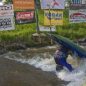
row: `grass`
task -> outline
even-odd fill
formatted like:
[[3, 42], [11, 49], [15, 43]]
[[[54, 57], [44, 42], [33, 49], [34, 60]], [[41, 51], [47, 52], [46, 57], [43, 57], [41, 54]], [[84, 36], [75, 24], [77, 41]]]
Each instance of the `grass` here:
[[[15, 30], [7, 31], [0, 31], [0, 42], [4, 42], [2, 41], [6, 42], [13, 41], [13, 42], [17, 40], [18, 41], [24, 42], [24, 41], [30, 44], [31, 45], [35, 44], [34, 43], [32, 39], [31, 40], [31, 35], [36, 32], [36, 23], [31, 23], [33, 24], [25, 24], [19, 25], [15, 25]], [[63, 36], [67, 37], [74, 40], [75, 39], [86, 37], [86, 24], [84, 23], [79, 24], [81, 23], [78, 24], [69, 24], [68, 19], [68, 10], [65, 10], [64, 13], [64, 25], [62, 26], [56, 26], [56, 32], [54, 33], [56, 33]], [[43, 25], [44, 23], [43, 18], [44, 20], [44, 11], [42, 10], [37, 11], [39, 12], [39, 25]]]

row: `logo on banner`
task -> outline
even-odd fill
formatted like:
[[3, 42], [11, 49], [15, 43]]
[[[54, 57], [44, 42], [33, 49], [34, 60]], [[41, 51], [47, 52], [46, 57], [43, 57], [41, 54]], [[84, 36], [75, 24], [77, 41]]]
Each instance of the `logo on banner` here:
[[54, 19], [55, 20], [61, 20], [63, 15], [62, 13], [45, 13], [45, 16], [50, 20]]
[[41, 0], [41, 8], [44, 9], [64, 9], [64, 0]]
[[59, 2], [58, 2], [55, 0], [53, 0], [52, 8], [55, 8], [55, 6], [59, 6]]
[[86, 11], [84, 10], [70, 10], [69, 13], [69, 19], [70, 23], [75, 23], [86, 22]]
[[85, 19], [84, 18], [86, 19], [86, 14], [80, 13], [75, 13], [69, 16], [71, 17], [69, 18], [74, 19], [83, 19], [81, 18]]
[[15, 15], [16, 23], [19, 24], [23, 24], [28, 23], [35, 22], [35, 12], [33, 11], [18, 11], [20, 12], [16, 12]]
[[44, 25], [62, 25], [63, 23], [63, 11], [55, 11], [53, 10], [49, 12], [50, 11], [46, 10], [44, 12]]

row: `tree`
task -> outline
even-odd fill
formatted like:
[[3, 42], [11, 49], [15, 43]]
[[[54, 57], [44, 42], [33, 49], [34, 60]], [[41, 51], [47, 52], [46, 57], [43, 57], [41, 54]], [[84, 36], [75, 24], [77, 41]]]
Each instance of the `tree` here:
[[6, 4], [12, 3], [12, 0], [2, 0], [3, 3]]

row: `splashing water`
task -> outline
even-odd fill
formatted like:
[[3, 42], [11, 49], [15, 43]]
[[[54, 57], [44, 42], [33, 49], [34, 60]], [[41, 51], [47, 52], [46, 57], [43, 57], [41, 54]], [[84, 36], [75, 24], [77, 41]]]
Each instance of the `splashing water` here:
[[43, 70], [44, 71], [52, 71], [50, 72], [54, 71], [56, 73], [57, 77], [58, 77], [63, 80], [66, 81], [70, 81], [70, 83], [66, 86], [83, 86], [83, 82], [84, 84], [86, 81], [86, 59], [82, 59], [82, 63], [81, 61], [79, 68], [78, 66], [74, 71], [70, 72], [64, 69], [62, 71], [58, 72], [57, 73], [55, 69], [56, 65], [55, 63], [52, 55], [49, 55], [50, 58], [42, 58], [38, 55], [32, 58], [25, 58], [21, 55], [22, 54], [16, 53], [20, 55], [17, 55], [24, 58], [20, 58], [16, 57], [15, 53], [11, 53], [13, 52], [9, 53], [3, 56], [6, 58], [11, 60], [15, 60], [19, 62], [29, 64], [35, 66], [37, 68], [39, 68]]
[[63, 80], [68, 81], [72, 81], [66, 86], [83, 86], [83, 85], [86, 81], [86, 68], [85, 70], [86, 66], [86, 59], [84, 59], [82, 60], [83, 64], [82, 62], [79, 67], [77, 67], [74, 71], [70, 72], [63, 70], [59, 72], [56, 72], [56, 75]]

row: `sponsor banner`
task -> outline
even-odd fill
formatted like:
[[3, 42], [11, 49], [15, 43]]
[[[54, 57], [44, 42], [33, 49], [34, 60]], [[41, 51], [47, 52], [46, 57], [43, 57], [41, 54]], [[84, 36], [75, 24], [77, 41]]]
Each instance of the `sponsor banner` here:
[[17, 11], [19, 12], [15, 12], [15, 22], [18, 24], [23, 24], [35, 22], [35, 11]]
[[51, 32], [49, 31], [55, 32], [56, 31], [56, 27], [54, 26], [49, 27], [41, 26], [39, 28], [40, 31], [44, 31]]
[[66, 0], [41, 0], [41, 9], [64, 9], [64, 1]]
[[0, 6], [0, 16], [5, 16], [10, 15], [14, 15], [13, 5], [11, 4], [7, 4], [9, 5], [4, 5]]
[[0, 18], [0, 28], [1, 32], [3, 30], [13, 30], [14, 28], [14, 23], [13, 16], [3, 16], [1, 17]]
[[[78, 8], [79, 10], [79, 8], [82, 9], [86, 8], [86, 0], [71, 0], [70, 8], [77, 9]], [[76, 6], [77, 8], [75, 8]]]
[[13, 0], [14, 9], [19, 9], [23, 10], [30, 9], [35, 9], [35, 4], [34, 0]]
[[49, 13], [49, 10], [45, 10], [44, 13], [44, 25], [63, 25], [63, 11], [51, 10]]
[[70, 10], [69, 13], [69, 22], [72, 23], [77, 23], [86, 22], [86, 9], [82, 9], [78, 10]]

